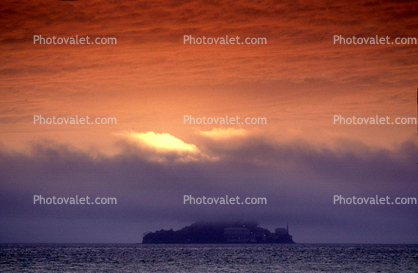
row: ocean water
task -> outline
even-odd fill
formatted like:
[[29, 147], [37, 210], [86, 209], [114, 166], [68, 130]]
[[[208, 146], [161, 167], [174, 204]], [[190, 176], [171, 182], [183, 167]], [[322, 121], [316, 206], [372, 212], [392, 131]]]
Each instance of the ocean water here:
[[418, 272], [418, 245], [333, 245], [329, 244], [261, 245], [170, 245], [106, 244], [1, 244], [0, 249], [0, 272], [7, 272]]

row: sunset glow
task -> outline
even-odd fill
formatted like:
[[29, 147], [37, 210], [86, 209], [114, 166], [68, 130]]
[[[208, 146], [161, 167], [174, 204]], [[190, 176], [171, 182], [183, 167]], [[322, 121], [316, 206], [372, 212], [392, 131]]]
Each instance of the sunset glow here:
[[[179, 228], [200, 220], [255, 220], [271, 228], [291, 223], [294, 241], [304, 243], [418, 243], [418, 205], [359, 206], [333, 205], [333, 196], [366, 198], [371, 196], [418, 197], [418, 164], [417, 107], [418, 44], [412, 43], [418, 36], [418, 5], [416, 1], [311, 0], [207, 1], [140, 0], [136, 1], [20, 1], [4, 0], [0, 6], [0, 91], [0, 243], [97, 242], [138, 243], [143, 233], [152, 230]], [[34, 195], [118, 197], [118, 206], [35, 206], [31, 203]], [[185, 196], [226, 196], [261, 197], [269, 200], [264, 206], [184, 206], [181, 199]], [[87, 116], [92, 123], [61, 122]], [[41, 117], [59, 120], [59, 124], [33, 121]], [[262, 122], [238, 123], [235, 117]], [[262, 42], [237, 44], [237, 40]], [[400, 45], [390, 41], [407, 41]], [[386, 43], [376, 43], [383, 37]], [[375, 122], [384, 117], [385, 123]]]

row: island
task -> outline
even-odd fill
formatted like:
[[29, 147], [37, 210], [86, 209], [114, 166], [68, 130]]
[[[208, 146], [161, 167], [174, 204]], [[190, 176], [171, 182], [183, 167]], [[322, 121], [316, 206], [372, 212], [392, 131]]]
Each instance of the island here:
[[251, 221], [247, 222], [198, 222], [176, 231], [171, 230], [161, 230], [144, 234], [142, 244], [218, 244], [241, 243], [254, 243], [285, 244], [294, 244], [292, 237], [289, 233], [289, 228], [276, 228], [274, 234], [267, 229], [260, 227], [257, 222]]

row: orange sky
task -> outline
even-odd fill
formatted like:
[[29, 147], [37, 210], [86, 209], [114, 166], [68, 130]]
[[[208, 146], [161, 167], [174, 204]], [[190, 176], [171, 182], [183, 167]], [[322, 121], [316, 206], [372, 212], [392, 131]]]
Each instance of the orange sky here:
[[[169, 1], [128, 3], [89, 1], [34, 1], [30, 3], [5, 1], [1, 7], [1, 87], [2, 93], [0, 119], [2, 126], [0, 140], [8, 147], [20, 148], [30, 140], [50, 139], [77, 145], [85, 141], [86, 145], [113, 142], [112, 134], [128, 130], [140, 132], [152, 131], [171, 134], [182, 139], [191, 141], [197, 130], [210, 130], [217, 126], [190, 126], [182, 124], [183, 115], [204, 116], [215, 116], [267, 117], [267, 126], [246, 126], [246, 130], [258, 129], [260, 133], [280, 141], [298, 138], [330, 144], [334, 138], [347, 138], [387, 146], [413, 137], [415, 130], [413, 125], [377, 127], [333, 126], [332, 115], [410, 117], [416, 115], [415, 96], [417, 62], [416, 45], [333, 45], [333, 35], [365, 37], [377, 35], [395, 37], [415, 37], [417, 24], [416, 13], [418, 6], [413, 0], [397, 4], [382, 2], [359, 2], [292, 1], [277, 3], [273, 1], [259, 1], [255, 4], [242, 2], [194, 1], [175, 3]], [[54, 116], [95, 116], [116, 117], [119, 125], [83, 127], [33, 125], [33, 115]], [[33, 35], [68, 37], [80, 36], [103, 37], [117, 37], [118, 45], [33, 45]], [[268, 45], [186, 45], [182, 43], [183, 35], [214, 37], [232, 36], [249, 37], [267, 37]]]

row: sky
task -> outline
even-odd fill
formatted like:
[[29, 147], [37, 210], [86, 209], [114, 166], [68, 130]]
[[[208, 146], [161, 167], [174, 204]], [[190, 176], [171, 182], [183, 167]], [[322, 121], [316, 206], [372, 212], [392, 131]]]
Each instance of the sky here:
[[[418, 44], [342, 44], [334, 42], [335, 36], [365, 38], [416, 38], [418, 5], [416, 1], [293, 1], [134, 1], [5, 1], [0, 6], [0, 243], [140, 243], [145, 232], [163, 229], [178, 229], [198, 221], [254, 220], [270, 230], [288, 225], [296, 243], [418, 243], [418, 205], [334, 205], [334, 196], [372, 198], [389, 196], [392, 203], [397, 197], [418, 198], [418, 148], [416, 123], [392, 124], [396, 118], [417, 118]], [[184, 195], [215, 197], [233, 196], [266, 198], [268, 204], [250, 205], [189, 205], [183, 203]], [[34, 195], [46, 197], [116, 197], [116, 205], [34, 205]], [[44, 37], [114, 37], [117, 44], [40, 44], [33, 41], [40, 35]], [[195, 37], [214, 37], [267, 38], [265, 44], [188, 44], [183, 36]], [[34, 117], [78, 118], [87, 116], [94, 121], [97, 117], [115, 119], [117, 124], [39, 124]], [[185, 117], [204, 118], [221, 119], [226, 117], [261, 118], [262, 124], [201, 124], [185, 122]], [[335, 117], [371, 119], [384, 117], [391, 124], [340, 124]]]

